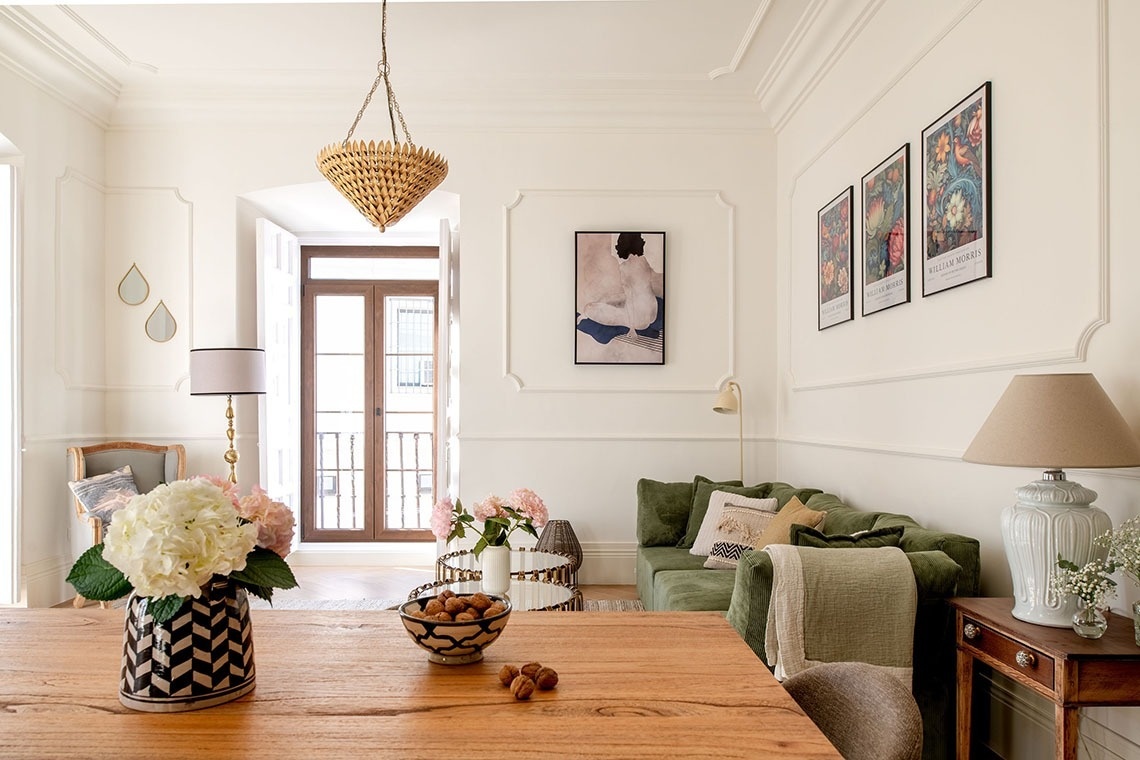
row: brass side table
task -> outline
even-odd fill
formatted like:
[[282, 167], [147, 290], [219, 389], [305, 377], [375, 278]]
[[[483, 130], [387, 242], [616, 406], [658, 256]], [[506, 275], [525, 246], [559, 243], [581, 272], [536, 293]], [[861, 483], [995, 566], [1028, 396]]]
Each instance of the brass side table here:
[[[555, 582], [576, 587], [577, 578], [572, 557], [558, 553], [527, 548], [511, 549], [510, 558], [510, 575], [512, 579]], [[442, 555], [436, 561], [436, 581], [459, 581], [480, 580], [482, 576], [479, 561], [471, 550], [464, 549]]]

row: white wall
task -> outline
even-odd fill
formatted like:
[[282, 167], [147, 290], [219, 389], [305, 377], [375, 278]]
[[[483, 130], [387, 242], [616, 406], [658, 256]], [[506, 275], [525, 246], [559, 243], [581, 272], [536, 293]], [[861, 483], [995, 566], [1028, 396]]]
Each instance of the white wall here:
[[[1140, 63], [1133, 37], [1140, 24], [1140, 9], [1132, 2], [971, 0], [940, 4], [887, 0], [846, 6], [852, 24], [825, 30], [798, 63], [804, 86], [792, 97], [776, 88], [769, 96], [778, 142], [779, 422], [778, 472], [781, 479], [828, 488], [860, 508], [907, 512], [929, 526], [968, 534], [981, 540], [984, 595], [1008, 595], [1012, 589], [1000, 539], [999, 516], [1017, 487], [1037, 477], [1035, 471], [967, 465], [959, 458], [1014, 373], [1093, 371], [1134, 428], [1140, 429], [1140, 365], [1136, 350], [1140, 305], [1131, 295], [1140, 272], [1131, 230], [1140, 157], [1134, 138], [1140, 127], [1140, 94], [1132, 78]], [[906, 141], [911, 143], [911, 265], [921, 264], [921, 131], [986, 80], [992, 81], [993, 278], [922, 298], [920, 275], [912, 275], [910, 303], [818, 333], [815, 314], [816, 211], [849, 184], [855, 186], [857, 210], [861, 177]], [[1037, 714], [1015, 684], [1009, 699], [998, 689], [993, 747], [1007, 757], [1033, 757], [1052, 719], [1026, 718]], [[1109, 708], [1088, 711], [1082, 751], [1086, 757], [1128, 757], [1140, 754], [1140, 710]], [[1126, 471], [1073, 471], [1069, 475], [1101, 493], [1098, 503], [1117, 523], [1140, 512], [1140, 472]], [[1138, 593], [1128, 587], [1116, 603], [1123, 609]], [[1026, 731], [1002, 733], [1001, 726], [1015, 724]]]
[[[106, 427], [106, 409], [101, 390], [84, 387], [68, 374], [69, 359], [81, 355], [95, 387], [105, 383], [101, 333], [96, 328], [90, 342], [64, 324], [65, 306], [82, 307], [92, 328], [103, 325], [106, 305], [105, 291], [65, 294], [65, 290], [80, 277], [102, 281], [104, 193], [102, 189], [104, 169], [103, 130], [96, 120], [61, 102], [42, 79], [37, 84], [0, 66], [0, 132], [15, 145], [21, 170], [21, 296], [23, 303], [21, 345], [10, 348], [21, 352], [23, 397], [22, 502], [17, 506], [20, 541], [18, 557], [20, 602], [38, 606], [56, 603], [71, 593], [63, 581], [72, 560], [71, 537], [89, 534], [76, 518], [66, 483], [65, 448], [87, 436], [102, 436]], [[73, 230], [91, 234], [68, 234], [57, 224], [64, 213], [79, 222]], [[83, 183], [71, 183], [69, 177], [85, 177]]]

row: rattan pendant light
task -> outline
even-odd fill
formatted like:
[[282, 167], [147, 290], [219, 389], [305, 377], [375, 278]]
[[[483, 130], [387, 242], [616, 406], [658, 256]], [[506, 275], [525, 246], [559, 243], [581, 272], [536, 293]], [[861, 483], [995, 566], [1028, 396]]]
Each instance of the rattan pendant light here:
[[[317, 156], [317, 165], [321, 173], [347, 199], [382, 232], [403, 217], [447, 177], [448, 167], [446, 160], [435, 152], [414, 145], [392, 88], [386, 48], [387, 16], [387, 0], [382, 2], [381, 57], [377, 65], [377, 76], [344, 140], [324, 147]], [[392, 141], [352, 141], [353, 134], [381, 81], [385, 86], [392, 137]], [[398, 118], [405, 142], [401, 143], [395, 127]]]

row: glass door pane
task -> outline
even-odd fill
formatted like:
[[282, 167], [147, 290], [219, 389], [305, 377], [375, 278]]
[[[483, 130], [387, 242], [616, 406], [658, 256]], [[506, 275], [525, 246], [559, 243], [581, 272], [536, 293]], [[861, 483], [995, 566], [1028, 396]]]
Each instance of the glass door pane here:
[[433, 411], [435, 400], [434, 363], [435, 339], [435, 300], [432, 296], [388, 295], [383, 298], [385, 334], [383, 419], [386, 483], [384, 522], [384, 531], [421, 530], [430, 529], [430, 515], [433, 502], [435, 452]]
[[314, 526], [318, 530], [366, 531], [366, 509], [365, 464], [367, 460], [365, 377], [365, 322], [366, 298], [359, 295], [319, 295], [314, 298], [314, 391], [316, 493]]

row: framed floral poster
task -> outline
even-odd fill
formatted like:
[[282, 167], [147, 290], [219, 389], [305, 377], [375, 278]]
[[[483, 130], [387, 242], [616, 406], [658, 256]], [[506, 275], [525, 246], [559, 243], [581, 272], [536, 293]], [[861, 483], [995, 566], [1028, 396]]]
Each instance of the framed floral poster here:
[[986, 82], [922, 132], [922, 157], [924, 177], [923, 228], [923, 296], [992, 276], [990, 229], [992, 214], [990, 172], [991, 160], [990, 83]]
[[818, 329], [822, 330], [854, 318], [852, 287], [852, 223], [853, 185], [845, 190], [818, 211], [818, 290], [819, 296]]
[[865, 176], [862, 181], [863, 245], [862, 314], [866, 315], [910, 301], [909, 249], [909, 144], [905, 144]]
[[576, 297], [575, 364], [664, 365], [665, 320], [665, 232], [618, 232], [576, 232]]

